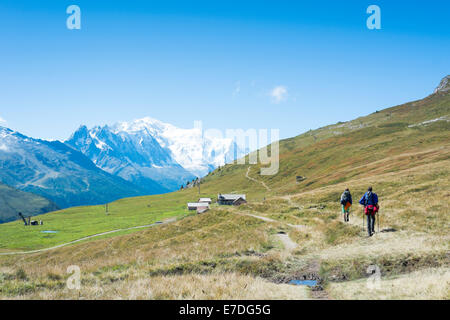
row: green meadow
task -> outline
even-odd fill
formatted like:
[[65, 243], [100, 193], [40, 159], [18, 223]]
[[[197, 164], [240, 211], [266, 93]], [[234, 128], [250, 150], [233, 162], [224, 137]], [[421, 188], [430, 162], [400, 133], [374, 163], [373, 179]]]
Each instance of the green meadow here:
[[[46, 248], [79, 239], [88, 236], [113, 230], [121, 229], [150, 224], [170, 218], [182, 216], [188, 214], [185, 197], [174, 196], [174, 194], [167, 194], [144, 197], [122, 199], [108, 204], [108, 213], [106, 213], [105, 205], [75, 207], [38, 216], [32, 219], [44, 221], [44, 225], [34, 226], [24, 226], [23, 221], [19, 220], [0, 225], [0, 249], [15, 250], [32, 250]], [[42, 233], [42, 231], [57, 231], [57, 233]], [[116, 233], [109, 236], [116, 236]]]

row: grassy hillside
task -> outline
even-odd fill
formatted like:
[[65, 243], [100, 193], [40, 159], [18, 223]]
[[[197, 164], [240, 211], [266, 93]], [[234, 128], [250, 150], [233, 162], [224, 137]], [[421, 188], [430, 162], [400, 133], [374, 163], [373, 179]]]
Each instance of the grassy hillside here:
[[60, 209], [54, 203], [44, 198], [34, 194], [21, 191], [0, 183], [0, 223], [11, 221], [18, 219], [18, 212], [22, 212], [26, 216], [33, 216]]
[[[259, 165], [227, 165], [207, 176], [201, 186], [201, 195], [215, 197], [218, 192], [247, 192], [249, 203], [240, 207], [220, 207], [213, 205], [210, 211], [201, 215], [190, 215], [185, 209], [185, 203], [198, 199], [198, 189], [190, 189], [164, 195], [125, 199], [110, 204], [110, 215], [105, 215], [104, 207], [80, 207], [44, 215], [45, 229], [61, 231], [54, 235], [45, 236], [36, 229], [22, 227], [18, 222], [0, 225], [0, 245], [4, 251], [41, 248], [94, 233], [149, 223], [169, 217], [179, 217], [176, 222], [139, 231], [110, 235], [45, 252], [22, 255], [0, 256], [0, 296], [7, 298], [132, 298], [173, 299], [268, 298], [279, 299], [366, 298], [423, 298], [450, 299], [449, 261], [450, 119], [450, 94], [444, 92], [432, 95], [422, 100], [380, 111], [352, 121], [328, 126], [280, 142], [280, 171], [276, 176], [259, 176]], [[380, 232], [369, 239], [362, 227], [362, 213], [356, 202], [370, 184], [378, 194], [381, 207]], [[340, 213], [339, 197], [345, 187], [349, 187], [355, 199], [350, 223], [344, 223]], [[66, 289], [67, 266], [76, 264], [82, 269], [82, 287], [79, 291]], [[375, 264], [381, 272], [380, 288], [367, 290], [367, 267]], [[320, 283], [314, 290], [286, 285], [292, 279], [316, 279]], [[296, 175], [306, 176], [306, 180], [296, 183]]]
[[[409, 153], [419, 153], [448, 146], [450, 141], [450, 97], [448, 93], [432, 95], [422, 100], [376, 112], [368, 116], [344, 123], [340, 123], [309, 132], [280, 142], [280, 167], [278, 175], [268, 176], [259, 176], [259, 165], [252, 166], [251, 175], [263, 181], [274, 191], [268, 194], [285, 194], [314, 189], [321, 186], [334, 184], [359, 177], [381, 173], [398, 171], [427, 162], [427, 156], [412, 156], [405, 159], [402, 155]], [[245, 177], [247, 166], [227, 165], [220, 172], [216, 171], [204, 180], [214, 183], [215, 179], [220, 178], [220, 183], [232, 183], [235, 187], [243, 188], [248, 190], [255, 185], [249, 185]], [[297, 184], [295, 179], [296, 175], [307, 176], [306, 180], [301, 183]], [[441, 120], [427, 123], [425, 122], [437, 119]]]

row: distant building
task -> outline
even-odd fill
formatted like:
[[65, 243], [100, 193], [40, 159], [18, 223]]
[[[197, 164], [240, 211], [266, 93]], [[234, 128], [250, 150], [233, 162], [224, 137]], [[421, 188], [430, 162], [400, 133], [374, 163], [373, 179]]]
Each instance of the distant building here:
[[245, 194], [219, 194], [217, 199], [217, 203], [220, 205], [235, 205], [237, 206], [242, 204], [247, 203]]
[[211, 204], [212, 202], [211, 198], [200, 198], [198, 201], [198, 203], [204, 203]]
[[209, 209], [209, 207], [208, 203], [188, 203], [187, 206], [188, 210], [198, 210], [198, 208], [205, 208]]

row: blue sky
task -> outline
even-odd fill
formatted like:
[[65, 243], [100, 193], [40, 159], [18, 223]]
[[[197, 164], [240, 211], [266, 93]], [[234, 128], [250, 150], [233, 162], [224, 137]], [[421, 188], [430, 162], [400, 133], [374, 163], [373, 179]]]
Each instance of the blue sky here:
[[[34, 137], [49, 139], [66, 139], [81, 124], [92, 126], [131, 120], [148, 116], [186, 128], [192, 127], [194, 120], [202, 120], [204, 128], [257, 128], [278, 128], [282, 138], [294, 136], [310, 129], [368, 114], [377, 110], [424, 97], [432, 92], [441, 78], [450, 73], [450, 1], [444, 1], [126, 1], [0, 1], [0, 119], [0, 124]], [[66, 25], [66, 7], [76, 3], [81, 9], [81, 30], [67, 30]], [[367, 7], [376, 3], [381, 9], [382, 30], [370, 30], [366, 27]]]

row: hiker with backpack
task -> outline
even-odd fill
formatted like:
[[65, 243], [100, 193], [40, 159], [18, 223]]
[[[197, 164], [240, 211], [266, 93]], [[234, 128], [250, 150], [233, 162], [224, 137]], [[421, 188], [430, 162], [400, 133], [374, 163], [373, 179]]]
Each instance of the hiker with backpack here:
[[344, 192], [342, 194], [340, 200], [340, 202], [342, 206], [342, 212], [344, 216], [344, 220], [345, 222], [349, 222], [349, 214], [350, 208], [352, 204], [352, 197], [350, 192], [348, 188], [346, 188]]
[[364, 206], [364, 212], [367, 217], [367, 222], [368, 232], [369, 236], [372, 236], [375, 232], [375, 225], [376, 215], [379, 209], [378, 201], [378, 197], [376, 193], [373, 193], [372, 188], [373, 187], [369, 187], [368, 190], [363, 196], [360, 200], [359, 203]]

